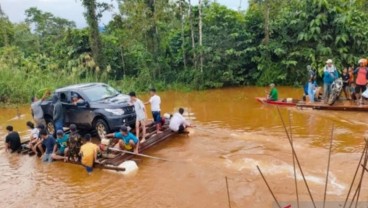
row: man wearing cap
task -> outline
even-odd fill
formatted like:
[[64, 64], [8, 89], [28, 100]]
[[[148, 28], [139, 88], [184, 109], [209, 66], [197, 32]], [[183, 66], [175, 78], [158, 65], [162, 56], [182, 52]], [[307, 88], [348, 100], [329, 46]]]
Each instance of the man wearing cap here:
[[73, 94], [72, 97], [72, 104], [77, 106], [78, 105], [83, 105], [84, 104], [84, 100], [80, 98], [77, 94]]
[[111, 133], [112, 134], [108, 134], [104, 137], [111, 138], [115, 138], [119, 139], [118, 144], [117, 142], [116, 147], [121, 147], [119, 148], [124, 149], [130, 151], [134, 150], [134, 153], [138, 153], [139, 149], [139, 139], [134, 135], [130, 132], [128, 130], [126, 126], [122, 126], [119, 132]]
[[145, 107], [143, 103], [140, 99], [138, 99], [135, 92], [130, 92], [129, 95], [130, 96], [132, 105], [134, 105], [135, 110], [136, 114], [136, 122], [135, 127], [136, 131], [136, 135], [139, 139], [140, 129], [141, 126], [142, 128], [142, 138], [141, 143], [145, 142], [146, 132], [146, 126], [145, 122], [147, 117]]
[[326, 62], [326, 66], [324, 67], [323, 74], [323, 80], [324, 86], [323, 84], [324, 92], [323, 94], [325, 103], [327, 103], [327, 101], [331, 92], [331, 86], [334, 81], [338, 78], [338, 72], [336, 68], [333, 64], [333, 61], [330, 59], [329, 58]]
[[61, 130], [58, 130], [57, 132], [57, 136], [56, 143], [54, 146], [52, 157], [52, 159], [57, 160], [62, 160], [66, 161], [67, 160], [66, 153], [68, 151], [67, 149], [68, 135], [64, 134], [65, 133]]
[[366, 89], [367, 82], [368, 78], [368, 74], [367, 61], [366, 59], [360, 59], [359, 61], [359, 65], [361, 65], [354, 70], [354, 75], [356, 76], [356, 80], [355, 95], [358, 101], [361, 105], [363, 103], [362, 94]]
[[70, 132], [68, 136], [68, 147], [67, 151], [68, 159], [74, 159], [75, 162], [79, 161], [79, 156], [78, 154], [80, 150], [81, 142], [81, 137], [79, 133], [78, 132], [77, 127], [75, 124], [71, 124], [69, 127]]

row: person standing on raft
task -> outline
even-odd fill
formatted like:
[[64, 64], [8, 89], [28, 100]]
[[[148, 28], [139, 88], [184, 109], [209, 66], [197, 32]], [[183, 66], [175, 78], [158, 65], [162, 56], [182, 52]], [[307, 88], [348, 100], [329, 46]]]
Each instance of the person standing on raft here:
[[327, 103], [327, 101], [331, 92], [331, 86], [334, 81], [339, 77], [338, 72], [336, 68], [333, 64], [333, 63], [332, 59], [328, 59], [326, 62], [326, 66], [324, 67], [323, 74], [323, 90], [324, 90], [323, 94], [324, 102]]
[[131, 104], [134, 106], [136, 114], [136, 125], [135, 123], [136, 134], [137, 138], [139, 138], [140, 130], [140, 125], [142, 128], [142, 139], [140, 143], [144, 143], [145, 142], [146, 132], [146, 121], [145, 123], [147, 116], [145, 106], [141, 100], [137, 98], [136, 93], [134, 92], [130, 92], [129, 95], [131, 99]]
[[156, 90], [157, 89], [152, 88], [150, 91], [151, 97], [149, 101], [144, 104], [151, 104], [151, 109], [153, 118], [156, 125], [156, 129], [157, 133], [162, 133], [161, 128], [161, 123], [162, 121], [160, 112], [161, 110], [160, 106], [161, 104], [161, 98], [157, 95]]
[[368, 88], [366, 88], [368, 77], [367, 59], [360, 59], [359, 62], [360, 66], [358, 67], [354, 70], [354, 74], [356, 75], [356, 82], [355, 93], [357, 100], [358, 103], [356, 104], [363, 104], [363, 102], [362, 93]]

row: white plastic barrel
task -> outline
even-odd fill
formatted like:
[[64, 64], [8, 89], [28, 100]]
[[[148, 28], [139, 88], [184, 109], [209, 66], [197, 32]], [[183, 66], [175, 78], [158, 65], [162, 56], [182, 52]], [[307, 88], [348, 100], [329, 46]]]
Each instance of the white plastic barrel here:
[[133, 175], [137, 173], [138, 169], [138, 167], [135, 161], [129, 160], [127, 161], [126, 161], [122, 163], [117, 167], [121, 168], [125, 168], [125, 171], [121, 171], [122, 174], [125, 175]]

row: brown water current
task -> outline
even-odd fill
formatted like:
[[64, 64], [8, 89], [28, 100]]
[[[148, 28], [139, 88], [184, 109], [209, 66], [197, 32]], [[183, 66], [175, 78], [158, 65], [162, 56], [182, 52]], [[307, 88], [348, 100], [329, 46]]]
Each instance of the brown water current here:
[[[145, 158], [139, 163], [139, 172], [133, 176], [125, 176], [119, 173], [96, 169], [92, 176], [87, 176], [85, 170], [80, 166], [58, 162], [44, 165], [39, 158], [26, 155], [8, 154], [4, 151], [4, 143], [0, 142], [0, 207], [99, 207], [180, 208], [228, 208], [225, 177], [228, 176], [231, 201], [232, 207], [272, 207], [273, 199], [255, 166], [259, 165], [279, 201], [296, 201], [291, 150], [281, 122], [275, 107], [260, 104], [253, 98], [264, 95], [265, 88], [246, 87], [183, 93], [174, 91], [159, 93], [162, 100], [162, 112], [173, 112], [180, 107], [185, 107], [187, 111], [186, 117], [198, 127], [191, 129], [190, 136], [177, 136], [156, 146], [144, 154], [182, 161], [178, 162], [159, 161]], [[322, 202], [323, 198], [331, 125], [335, 125], [333, 148], [327, 195], [327, 201], [344, 201], [364, 144], [364, 137], [368, 128], [368, 113], [320, 111], [282, 107], [281, 111], [287, 121], [288, 109], [291, 115], [294, 142], [297, 153], [315, 200]], [[25, 124], [31, 118], [29, 107], [24, 105], [17, 108], [0, 108], [0, 138], [6, 138], [5, 126], [11, 124], [25, 139], [28, 133]], [[280, 97], [301, 97], [302, 90], [294, 88], [279, 88]], [[311, 201], [299, 172], [298, 171], [298, 182], [301, 201]], [[360, 196], [361, 201], [368, 200], [368, 189], [365, 181]], [[149, 95], [145, 95], [140, 98], [145, 101]]]

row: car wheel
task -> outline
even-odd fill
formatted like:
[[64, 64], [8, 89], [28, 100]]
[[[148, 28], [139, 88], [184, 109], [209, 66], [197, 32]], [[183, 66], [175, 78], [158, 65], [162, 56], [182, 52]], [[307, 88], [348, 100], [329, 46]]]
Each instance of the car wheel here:
[[94, 128], [96, 130], [97, 134], [100, 139], [104, 137], [105, 134], [109, 132], [109, 128], [106, 122], [102, 119], [97, 119], [95, 123]]
[[49, 134], [54, 135], [55, 133], [55, 127], [53, 121], [50, 119], [46, 119], [46, 130], [47, 130]]

